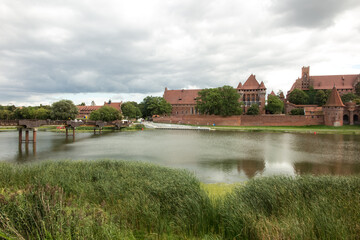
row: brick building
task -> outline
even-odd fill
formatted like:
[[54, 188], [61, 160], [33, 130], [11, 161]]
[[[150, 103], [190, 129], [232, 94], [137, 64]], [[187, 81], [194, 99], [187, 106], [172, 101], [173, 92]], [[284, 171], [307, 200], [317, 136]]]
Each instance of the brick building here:
[[[198, 92], [202, 89], [178, 90], [168, 90], [166, 87], [163, 95], [164, 99], [172, 105], [172, 115], [196, 115], [200, 114], [196, 111], [196, 99], [198, 96]], [[263, 82], [259, 83], [256, 79], [255, 75], [250, 75], [250, 77], [246, 80], [244, 84], [240, 83], [236, 89], [240, 96], [239, 100], [244, 103], [243, 109], [245, 113], [249, 107], [253, 104], [258, 104], [261, 110], [261, 113], [265, 113], [265, 102], [266, 88]]]
[[109, 106], [114, 108], [120, 111], [121, 113], [121, 108], [122, 102], [112, 102], [110, 99], [108, 102], [104, 102], [104, 105], [102, 106], [97, 106], [93, 105], [89, 106], [77, 106], [79, 112], [76, 118], [89, 118], [91, 113], [92, 112], [99, 109], [104, 106]]
[[310, 87], [312, 87], [316, 90], [331, 90], [335, 84], [338, 91], [340, 95], [347, 93], [355, 93], [355, 88], [356, 84], [360, 82], [360, 74], [346, 75], [334, 75], [314, 76], [310, 76], [310, 67], [302, 67], [302, 76], [296, 80], [289, 91], [287, 92], [287, 98], [291, 92], [295, 89], [305, 90], [309, 90]]

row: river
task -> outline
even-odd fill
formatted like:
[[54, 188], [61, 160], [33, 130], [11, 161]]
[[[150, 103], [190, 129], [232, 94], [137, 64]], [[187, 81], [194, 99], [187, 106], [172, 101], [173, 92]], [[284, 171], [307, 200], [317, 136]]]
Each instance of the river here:
[[95, 135], [89, 132], [77, 132], [75, 141], [70, 138], [66, 141], [64, 133], [38, 131], [36, 149], [30, 143], [27, 147], [24, 142], [20, 148], [18, 142], [18, 135], [16, 131], [0, 132], [0, 160], [17, 163], [28, 163], [49, 160], [67, 159], [74, 160], [119, 159], [130, 161], [143, 161], [173, 168], [187, 169], [192, 172], [202, 181], [208, 183], [224, 182], [225, 183], [242, 182], [254, 177], [277, 175], [288, 175], [292, 176], [300, 174], [331, 175], [345, 175], [360, 174], [360, 135], [321, 135], [286, 133], [199, 131], [193, 130], [150, 130], [148, 131], [122, 132], [105, 132], [101, 135]]

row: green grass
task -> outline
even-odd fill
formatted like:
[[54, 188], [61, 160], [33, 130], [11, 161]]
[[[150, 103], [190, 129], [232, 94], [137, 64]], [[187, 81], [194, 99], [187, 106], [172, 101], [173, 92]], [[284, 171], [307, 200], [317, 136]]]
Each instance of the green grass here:
[[321, 134], [360, 134], [360, 125], [352, 125], [354, 126], [347, 125], [339, 127], [326, 126], [322, 125], [314, 125], [312, 126], [211, 126], [210, 125], [211, 129], [225, 131], [239, 131], [262, 132], [284, 132], [307, 133], [313, 133], [315, 132]]
[[105, 160], [98, 161], [61, 161], [22, 165], [0, 163], [0, 238], [5, 239], [357, 239], [360, 234], [360, 176], [346, 177], [277, 177], [253, 179], [241, 184], [202, 184], [191, 174], [184, 170], [176, 170], [143, 163]]

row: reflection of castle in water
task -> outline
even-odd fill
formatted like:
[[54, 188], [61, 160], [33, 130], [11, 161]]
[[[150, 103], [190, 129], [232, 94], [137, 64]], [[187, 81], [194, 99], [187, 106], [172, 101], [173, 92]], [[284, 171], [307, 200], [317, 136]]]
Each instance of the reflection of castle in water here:
[[240, 173], [242, 170], [249, 179], [254, 177], [256, 174], [261, 173], [264, 171], [265, 167], [265, 162], [257, 159], [250, 159], [246, 160], [239, 160], [237, 163], [237, 171]]

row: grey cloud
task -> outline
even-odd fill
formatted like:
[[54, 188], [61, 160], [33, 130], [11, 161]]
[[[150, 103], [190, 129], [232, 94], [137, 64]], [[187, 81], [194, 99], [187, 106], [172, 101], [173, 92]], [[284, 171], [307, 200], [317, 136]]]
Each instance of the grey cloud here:
[[281, 24], [308, 28], [312, 28], [327, 27], [333, 25], [335, 18], [345, 11], [356, 7], [360, 5], [360, 2], [357, 0], [275, 0], [271, 8], [274, 12], [280, 16]]

